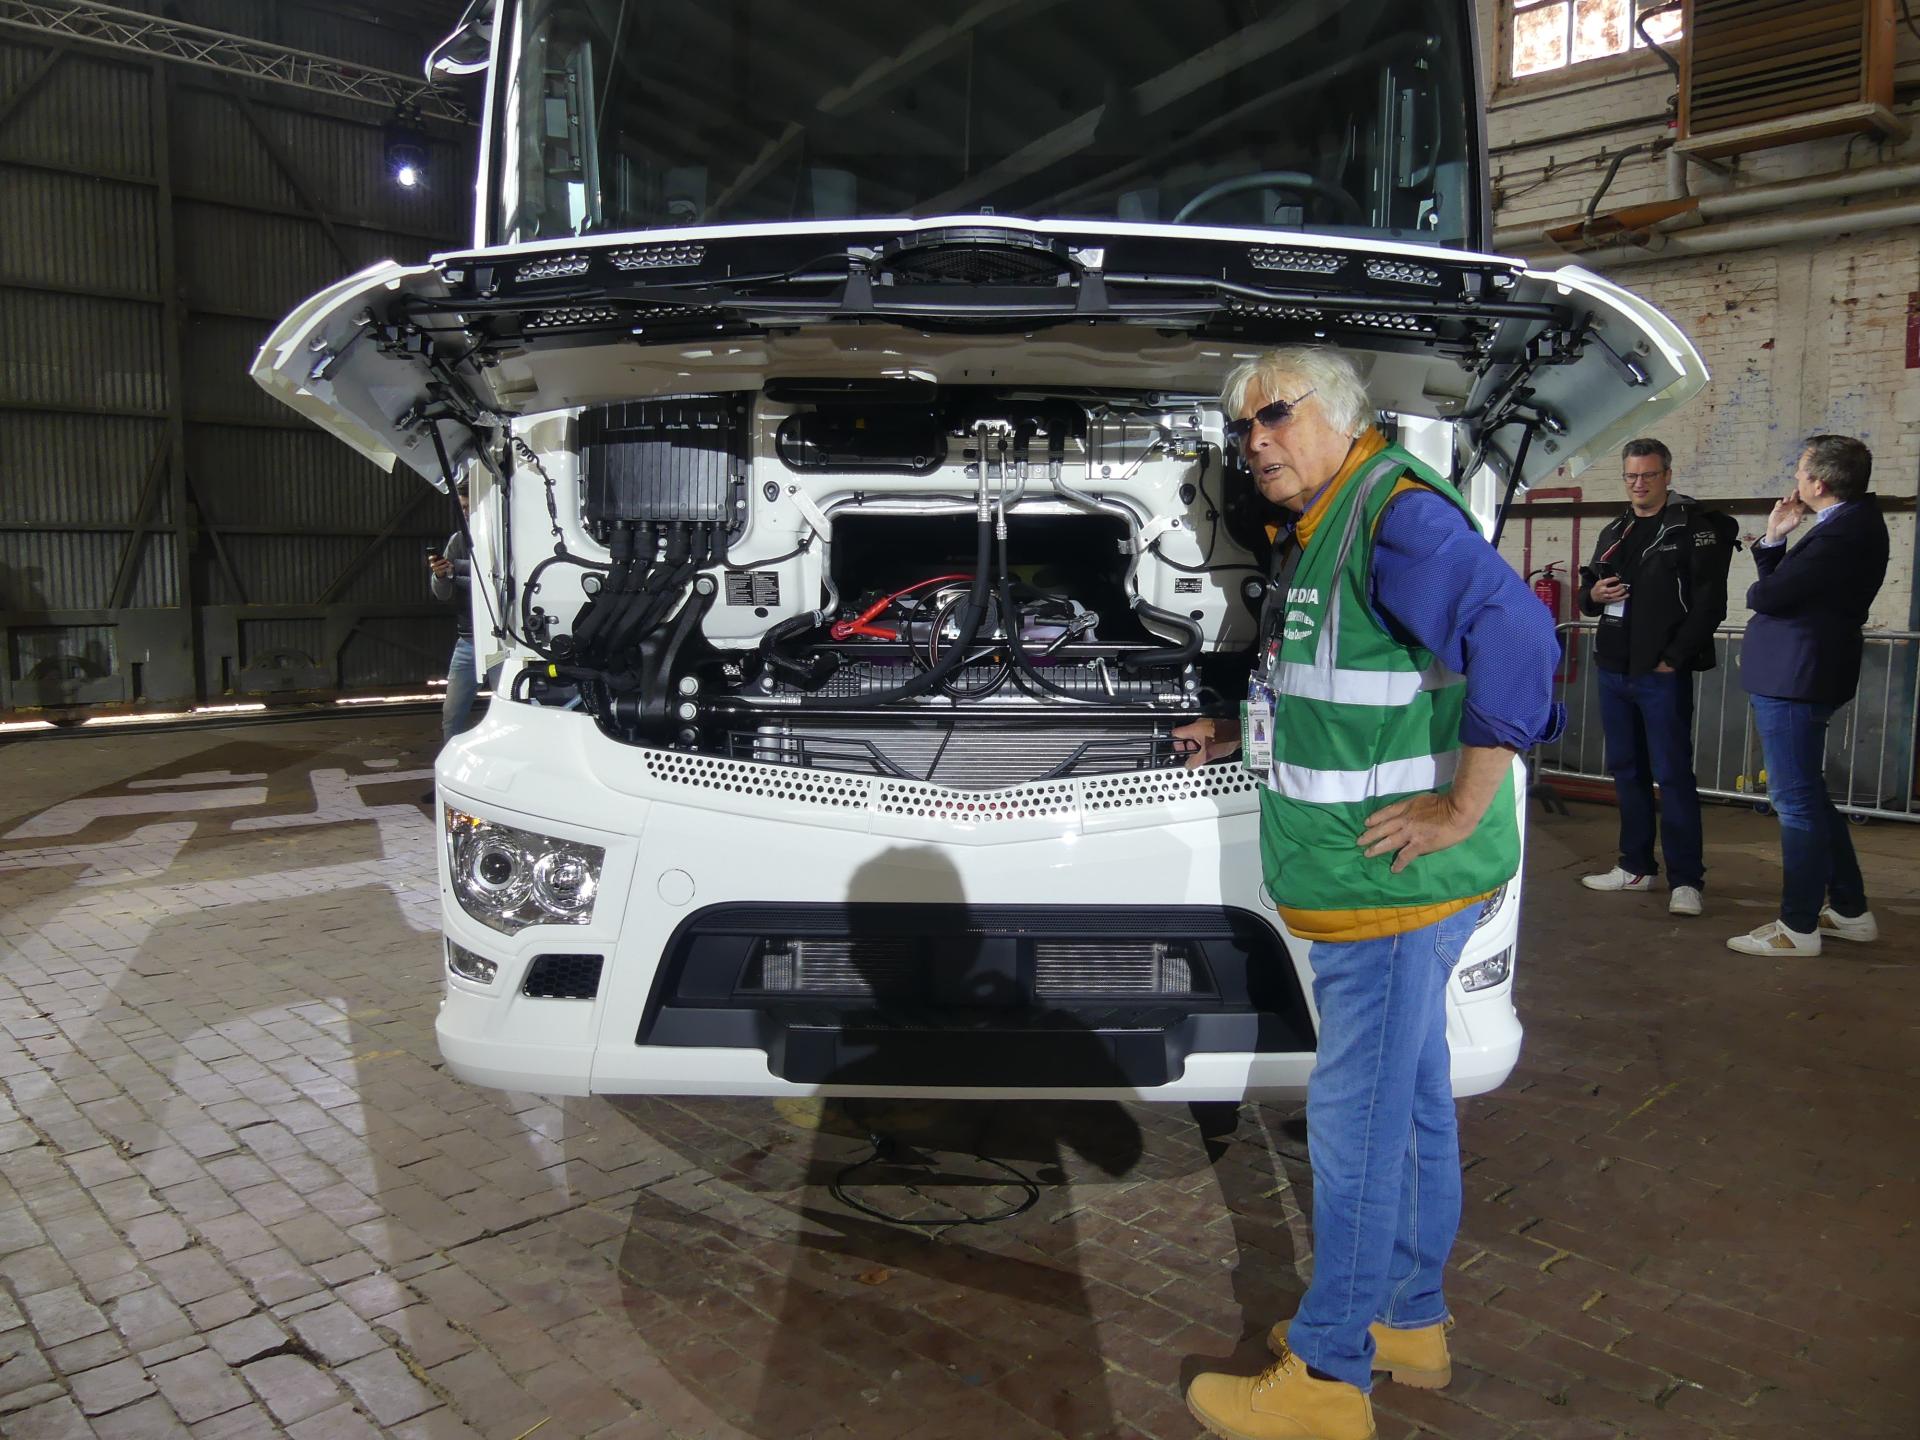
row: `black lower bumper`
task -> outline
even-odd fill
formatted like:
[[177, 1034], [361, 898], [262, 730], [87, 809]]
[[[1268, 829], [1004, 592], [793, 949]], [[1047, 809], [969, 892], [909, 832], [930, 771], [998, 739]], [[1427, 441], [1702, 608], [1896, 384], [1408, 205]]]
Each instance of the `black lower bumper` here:
[[689, 916], [671, 937], [635, 1042], [648, 1045], [738, 1048], [764, 1052], [774, 1075], [799, 1084], [1093, 1088], [1157, 1086], [1178, 1080], [1191, 1054], [1312, 1051], [1314, 1031], [1295, 970], [1273, 928], [1250, 912], [1216, 907], [1019, 907], [870, 904], [743, 904], [708, 907]]

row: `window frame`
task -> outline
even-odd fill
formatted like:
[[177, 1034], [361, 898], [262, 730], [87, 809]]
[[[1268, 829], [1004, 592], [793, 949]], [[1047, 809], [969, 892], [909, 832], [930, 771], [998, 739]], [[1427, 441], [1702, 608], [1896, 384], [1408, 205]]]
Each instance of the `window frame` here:
[[[1570, 60], [1556, 68], [1521, 77], [1513, 76], [1515, 20], [1522, 12], [1558, 2], [1554, 0], [1500, 0], [1498, 11], [1499, 31], [1495, 59], [1497, 65], [1494, 94], [1576, 88], [1587, 82], [1666, 70], [1665, 63], [1651, 47], [1632, 45], [1619, 54], [1578, 61]], [[1688, 40], [1686, 32], [1661, 46], [1678, 59], [1684, 52]], [[1570, 24], [1574, 0], [1567, 0]]]

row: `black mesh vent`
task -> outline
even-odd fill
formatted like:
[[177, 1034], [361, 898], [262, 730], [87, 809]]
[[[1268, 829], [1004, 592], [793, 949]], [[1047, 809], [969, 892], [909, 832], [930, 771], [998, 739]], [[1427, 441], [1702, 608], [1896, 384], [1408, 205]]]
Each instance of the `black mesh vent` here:
[[897, 283], [927, 283], [1045, 285], [1058, 284], [1074, 270], [1071, 262], [1048, 242], [1002, 232], [964, 229], [937, 231], [907, 243], [880, 258], [877, 269]]
[[603, 956], [582, 954], [545, 954], [537, 957], [528, 972], [521, 993], [532, 998], [577, 999], [591, 1000], [595, 997], [603, 964]]

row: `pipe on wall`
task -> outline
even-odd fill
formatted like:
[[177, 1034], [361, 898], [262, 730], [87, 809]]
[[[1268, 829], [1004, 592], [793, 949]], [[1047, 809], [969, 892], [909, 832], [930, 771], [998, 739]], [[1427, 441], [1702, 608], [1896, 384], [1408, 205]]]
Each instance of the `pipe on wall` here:
[[[1662, 224], [1655, 234], [1691, 226], [1709, 226], [1718, 222], [1802, 206], [1920, 186], [1920, 161], [1819, 176], [1697, 196], [1697, 209]], [[1641, 248], [1636, 246], [1609, 247], [1589, 252], [1569, 252], [1549, 237], [1549, 231], [1565, 229], [1565, 221], [1542, 227], [1532, 225], [1509, 227], [1495, 232], [1493, 246], [1496, 253], [1525, 255], [1602, 254]], [[1669, 149], [1667, 156], [1667, 191], [1671, 200], [1690, 199], [1684, 157]]]
[[1534, 261], [1559, 261], [1599, 269], [1616, 269], [1674, 259], [1751, 250], [1847, 234], [1864, 234], [1920, 223], [1920, 198], [1878, 205], [1845, 207], [1820, 213], [1763, 221], [1738, 220], [1687, 230], [1667, 232], [1655, 231], [1645, 244], [1616, 244], [1578, 253], [1555, 248], [1548, 252], [1536, 242], [1518, 253]]

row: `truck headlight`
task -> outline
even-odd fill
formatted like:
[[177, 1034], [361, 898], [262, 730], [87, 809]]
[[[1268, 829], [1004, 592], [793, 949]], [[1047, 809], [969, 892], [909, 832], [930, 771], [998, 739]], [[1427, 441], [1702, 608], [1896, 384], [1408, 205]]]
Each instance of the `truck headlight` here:
[[479, 922], [508, 935], [535, 924], [589, 924], [605, 855], [604, 848], [549, 837], [492, 822], [447, 806], [445, 813], [446, 837], [453, 890], [462, 909]]
[[1511, 972], [1513, 951], [1509, 948], [1462, 969], [1458, 972], [1464, 991], [1473, 992], [1497, 986], [1507, 980]]

